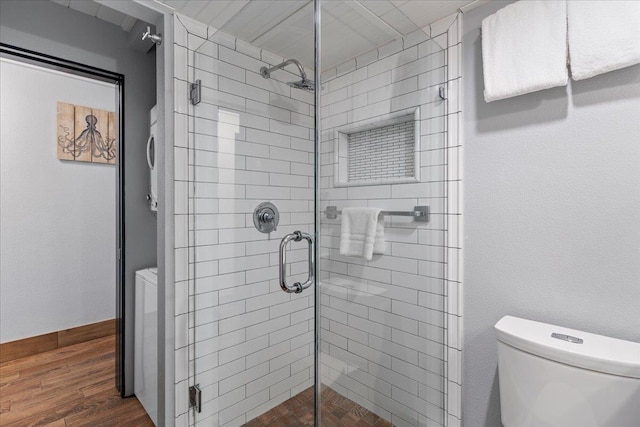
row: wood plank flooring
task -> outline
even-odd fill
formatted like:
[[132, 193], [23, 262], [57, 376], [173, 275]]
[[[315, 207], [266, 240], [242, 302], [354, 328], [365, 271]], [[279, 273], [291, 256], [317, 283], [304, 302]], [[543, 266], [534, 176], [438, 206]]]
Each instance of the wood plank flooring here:
[[59, 331], [28, 338], [0, 344], [0, 363], [2, 363], [71, 345], [115, 334], [116, 328], [116, 319], [112, 319]]
[[137, 398], [121, 399], [115, 387], [115, 335], [101, 338], [14, 360], [0, 364], [0, 426], [6, 427], [23, 426], [67, 427], [76, 426], [130, 426], [139, 427], [154, 426]]
[[[115, 357], [115, 335], [105, 337], [14, 360], [0, 364], [0, 427], [30, 426], [59, 427], [90, 426], [95, 427], [110, 426], [153, 427], [153, 423], [136, 398], [121, 399], [115, 387], [114, 371]], [[390, 423], [329, 388], [324, 386], [322, 393], [322, 427], [392, 427]], [[262, 427], [271, 426], [286, 427], [313, 426], [313, 389], [309, 388], [246, 424], [247, 427]]]
[[[321, 426], [326, 427], [392, 427], [392, 424], [324, 385], [322, 391]], [[313, 388], [309, 388], [245, 424], [244, 427], [265, 427], [269, 426], [290, 427], [312, 427], [314, 423], [314, 409]]]

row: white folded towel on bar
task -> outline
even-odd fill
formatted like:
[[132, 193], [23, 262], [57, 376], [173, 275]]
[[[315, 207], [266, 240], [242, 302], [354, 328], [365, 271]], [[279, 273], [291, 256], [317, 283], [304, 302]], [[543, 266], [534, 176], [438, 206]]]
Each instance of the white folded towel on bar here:
[[574, 80], [581, 80], [601, 74], [640, 63], [640, 2], [636, 0], [630, 1], [568, 1], [568, 33], [571, 75]]
[[484, 95], [486, 103], [558, 86], [566, 86], [568, 81], [567, 58], [567, 7], [565, 1], [520, 1], [509, 5], [484, 19], [482, 23], [482, 49], [484, 80]]
[[381, 209], [377, 208], [353, 207], [347, 207], [342, 209], [342, 218], [340, 244], [340, 254], [348, 256], [361, 256], [368, 260], [372, 259], [373, 254], [384, 254], [385, 249], [384, 226], [384, 217], [380, 216]]

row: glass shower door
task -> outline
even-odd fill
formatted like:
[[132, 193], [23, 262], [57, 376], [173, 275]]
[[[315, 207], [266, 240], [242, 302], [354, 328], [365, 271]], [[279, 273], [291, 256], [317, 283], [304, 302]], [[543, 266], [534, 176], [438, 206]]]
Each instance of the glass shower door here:
[[[176, 353], [189, 361], [187, 385], [200, 392], [199, 409], [186, 409], [190, 425], [223, 426], [257, 425], [308, 426], [377, 425], [418, 426], [447, 425], [447, 288], [452, 284], [447, 277], [449, 233], [458, 236], [448, 198], [451, 193], [449, 163], [457, 148], [448, 146], [447, 54], [449, 43], [446, 30], [439, 35], [406, 25], [403, 32], [381, 31], [364, 9], [352, 2], [286, 1], [247, 1], [251, 14], [236, 13], [221, 29], [205, 28], [190, 34], [185, 53], [189, 79], [182, 88], [200, 95], [197, 104], [181, 106], [188, 121], [188, 140], [176, 152], [176, 160], [188, 163], [184, 223], [188, 233], [188, 279], [177, 286], [188, 286], [187, 316], [178, 316], [189, 336]], [[352, 253], [344, 242], [343, 227], [347, 207], [380, 209], [372, 253]], [[281, 32], [269, 30], [274, 15], [285, 16]], [[334, 36], [346, 26], [354, 33], [348, 38]], [[314, 29], [322, 20], [322, 40], [314, 39]], [[374, 9], [383, 2], [364, 2], [360, 4]]]
[[[322, 31], [320, 103], [320, 164], [318, 262], [319, 266], [321, 421], [323, 426], [371, 425], [380, 426], [438, 426], [446, 424], [446, 316], [447, 148], [447, 120], [448, 104], [444, 90], [447, 85], [447, 33], [430, 37], [428, 25], [424, 31], [406, 17], [397, 32], [381, 31], [370, 20], [390, 20], [393, 14], [404, 16], [389, 2], [360, 2], [378, 16], [363, 23], [362, 8], [349, 6], [344, 2], [324, 1], [322, 5], [322, 29], [340, 22], [350, 22], [349, 45], [329, 31]], [[345, 218], [347, 208], [369, 208], [368, 216], [381, 211], [368, 230], [345, 228], [345, 220], [357, 225], [357, 217]], [[411, 2], [416, 14], [426, 12], [426, 2]], [[358, 42], [362, 53], [354, 59], [351, 55]], [[371, 239], [370, 245], [363, 244], [364, 235]]]
[[[189, 410], [190, 423], [197, 425], [237, 426], [252, 422], [258, 425], [314, 425], [314, 257], [312, 247], [314, 232], [314, 95], [309, 86], [313, 75], [313, 6], [300, 9], [300, 2], [273, 1], [248, 3], [251, 16], [270, 16], [270, 11], [292, 9], [300, 35], [298, 50], [311, 52], [289, 61], [268, 49], [284, 42], [278, 34], [260, 34], [261, 25], [247, 26], [240, 13], [219, 30], [208, 27], [205, 38], [191, 33], [188, 54], [190, 83], [200, 84], [200, 102], [189, 107], [189, 139], [186, 151], [189, 164], [189, 192], [190, 267], [188, 357], [190, 365], [189, 385], [199, 387], [202, 411]], [[243, 31], [247, 34], [244, 40], [260, 38], [260, 47], [230, 36]]]

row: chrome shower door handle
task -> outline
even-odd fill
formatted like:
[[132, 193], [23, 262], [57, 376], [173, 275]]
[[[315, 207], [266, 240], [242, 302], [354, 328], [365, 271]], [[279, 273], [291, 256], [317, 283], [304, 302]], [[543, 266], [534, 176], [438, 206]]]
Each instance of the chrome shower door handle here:
[[[288, 293], [300, 293], [312, 285], [314, 281], [315, 262], [314, 259], [314, 242], [313, 238], [310, 234], [297, 231], [293, 233], [285, 235], [280, 244], [279, 255], [279, 282], [282, 290]], [[291, 241], [300, 241], [303, 239], [307, 240], [308, 246], [308, 266], [309, 270], [307, 279], [304, 283], [297, 282], [292, 285], [288, 285], [286, 279], [286, 246]]]

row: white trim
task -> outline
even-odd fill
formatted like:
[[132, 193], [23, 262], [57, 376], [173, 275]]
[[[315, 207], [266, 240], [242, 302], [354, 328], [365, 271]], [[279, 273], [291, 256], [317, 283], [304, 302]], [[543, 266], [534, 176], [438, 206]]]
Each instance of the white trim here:
[[[446, 354], [447, 364], [453, 362], [456, 366], [448, 366], [446, 374], [445, 425], [449, 427], [458, 427], [463, 425], [463, 395], [464, 383], [463, 372], [464, 346], [463, 323], [464, 319], [463, 310], [463, 290], [464, 286], [463, 269], [463, 220], [464, 216], [462, 203], [463, 197], [463, 173], [462, 168], [464, 147], [462, 135], [462, 103], [463, 87], [462, 82], [461, 45], [463, 27], [462, 22], [463, 13], [459, 11], [446, 30], [448, 49], [454, 48], [458, 51], [455, 57], [447, 52], [447, 67], [449, 71], [446, 81], [458, 80], [457, 90], [450, 90], [452, 86], [448, 84], [448, 96], [450, 100], [456, 99], [457, 110], [447, 112], [455, 115], [448, 123], [447, 148], [458, 147], [457, 165], [451, 165], [451, 159], [447, 159], [447, 169], [448, 185], [457, 186], [457, 192], [448, 191], [448, 197], [457, 197], [455, 201], [447, 200], [448, 206], [453, 206], [454, 212], [447, 209], [448, 219], [454, 218], [455, 226], [450, 223], [446, 226], [448, 231], [455, 230], [447, 233], [447, 268], [445, 274], [445, 278], [447, 285], [447, 337]], [[454, 361], [449, 360], [449, 354], [456, 356]], [[452, 126], [456, 127], [454, 135], [452, 132]], [[448, 62], [455, 60], [455, 64]], [[456, 136], [458, 141], [453, 140]]]

